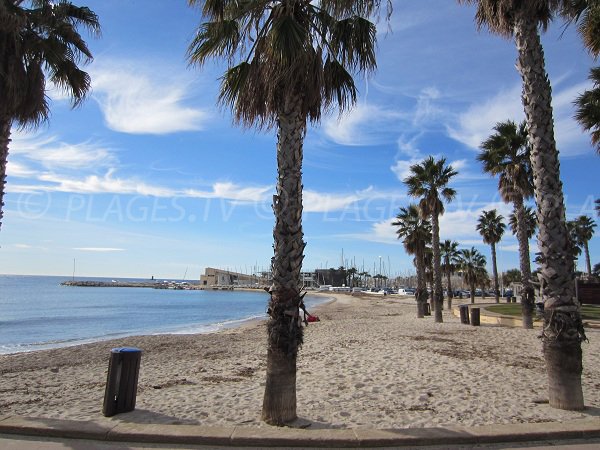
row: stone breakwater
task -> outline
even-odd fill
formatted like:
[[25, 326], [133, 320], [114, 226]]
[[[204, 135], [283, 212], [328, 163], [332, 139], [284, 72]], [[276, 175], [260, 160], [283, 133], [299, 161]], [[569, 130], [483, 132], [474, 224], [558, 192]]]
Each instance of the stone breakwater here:
[[156, 281], [137, 282], [117, 281], [108, 282], [104, 281], [80, 280], [76, 281], [72, 280], [59, 283], [63, 286], [80, 287], [117, 287], [140, 288], [169, 289], [199, 289], [200, 286], [188, 283], [180, 283], [170, 282], [168, 283]]

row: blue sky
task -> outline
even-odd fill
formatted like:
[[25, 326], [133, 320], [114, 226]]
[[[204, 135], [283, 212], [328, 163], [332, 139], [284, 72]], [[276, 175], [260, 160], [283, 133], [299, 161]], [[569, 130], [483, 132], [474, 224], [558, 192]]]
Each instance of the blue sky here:
[[[184, 1], [139, 0], [81, 0], [101, 17], [102, 38], [87, 38], [95, 60], [85, 68], [92, 75], [93, 91], [84, 105], [74, 111], [59, 91], [50, 90], [52, 114], [48, 124], [28, 133], [14, 128], [9, 159], [5, 215], [0, 234], [0, 273], [70, 275], [76, 260], [76, 276], [142, 277], [197, 278], [207, 265], [249, 272], [253, 267], [267, 268], [272, 254], [272, 198], [276, 176], [275, 131], [259, 132], [233, 126], [229, 112], [214, 106], [223, 65], [209, 64], [201, 70], [189, 67], [184, 56], [201, 16]], [[320, 125], [309, 128], [305, 141], [304, 194], [305, 269], [339, 266], [343, 258], [363, 269], [378, 272], [380, 261], [388, 274], [412, 273], [412, 258], [406, 255], [390, 224], [400, 207], [409, 203], [402, 181], [409, 166], [431, 154], [445, 157], [461, 173], [451, 185], [459, 192], [441, 220], [441, 238], [458, 240], [463, 247], [477, 246], [486, 256], [489, 252], [474, 228], [481, 210], [496, 208], [506, 217], [512, 210], [497, 196], [497, 181], [484, 174], [475, 158], [479, 146], [499, 120], [523, 120], [519, 76], [515, 68], [516, 51], [513, 43], [474, 28], [474, 10], [447, 0], [396, 1], [389, 32], [385, 23], [378, 25], [378, 71], [368, 79], [356, 79], [360, 94], [355, 110], [339, 118], [336, 112], [324, 117]], [[594, 64], [572, 28], [565, 31], [559, 21], [543, 37], [547, 67], [553, 87], [556, 128], [568, 218], [583, 214], [594, 216], [593, 200], [599, 196], [600, 159], [573, 118], [573, 99], [590, 85], [587, 71]], [[509, 232], [499, 246], [499, 270], [518, 267], [517, 242]], [[600, 261], [600, 237], [589, 242], [593, 264]]]

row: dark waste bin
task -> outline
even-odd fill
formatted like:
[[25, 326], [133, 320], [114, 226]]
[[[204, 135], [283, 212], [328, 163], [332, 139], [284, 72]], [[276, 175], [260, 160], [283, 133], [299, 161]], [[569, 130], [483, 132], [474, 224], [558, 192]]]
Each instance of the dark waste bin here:
[[468, 305], [460, 305], [459, 309], [461, 322], [463, 324], [469, 324], [469, 309]]
[[103, 412], [104, 416], [109, 417], [121, 413], [135, 410], [135, 408], [138, 378], [142, 352], [140, 349], [131, 347], [124, 347], [120, 348], [114, 348], [111, 350], [103, 408]]
[[480, 308], [471, 308], [471, 318], [470, 318], [472, 327], [473, 326], [480, 326]]
[[424, 311], [424, 315], [426, 316], [430, 316], [431, 314], [431, 309], [430, 304], [426, 302], [426, 303], [423, 304]]

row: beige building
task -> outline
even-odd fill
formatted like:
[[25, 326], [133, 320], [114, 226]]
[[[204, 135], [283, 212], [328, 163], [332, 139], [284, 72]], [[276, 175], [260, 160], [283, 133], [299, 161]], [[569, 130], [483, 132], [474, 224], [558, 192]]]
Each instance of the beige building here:
[[205, 269], [205, 273], [200, 278], [200, 286], [255, 286], [263, 284], [261, 276], [249, 275], [210, 267]]

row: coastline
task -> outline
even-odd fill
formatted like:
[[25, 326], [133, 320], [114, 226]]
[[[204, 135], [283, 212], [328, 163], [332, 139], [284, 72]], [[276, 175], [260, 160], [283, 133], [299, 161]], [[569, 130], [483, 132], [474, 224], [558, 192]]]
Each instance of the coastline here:
[[[432, 318], [415, 319], [414, 299], [355, 297], [343, 294], [325, 293], [325, 297], [334, 299], [312, 309], [322, 320], [305, 328], [305, 340], [298, 359], [297, 391], [299, 416], [310, 423], [310, 428], [406, 428], [455, 425], [479, 425], [573, 420], [597, 415], [600, 405], [600, 392], [596, 378], [600, 365], [600, 331], [591, 328], [588, 333], [590, 344], [584, 344], [584, 396], [589, 409], [582, 412], [555, 410], [544, 403], [546, 378], [537, 331], [493, 326], [472, 327], [463, 325], [449, 311], [444, 311], [444, 324], [435, 324]], [[257, 321], [243, 326], [200, 335], [168, 335], [140, 336], [58, 349], [0, 356], [1, 387], [0, 406], [4, 414], [113, 423], [121, 421], [141, 423], [194, 424], [220, 426], [265, 427], [260, 418], [266, 363], [266, 321]], [[101, 414], [110, 348], [133, 345], [143, 350], [136, 411], [105, 419]]]

